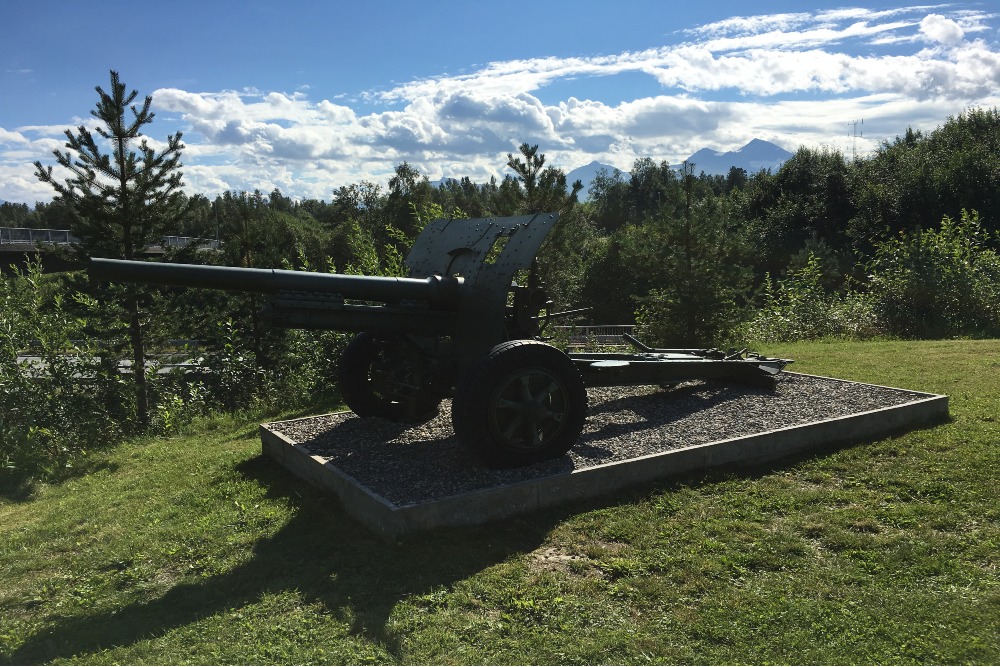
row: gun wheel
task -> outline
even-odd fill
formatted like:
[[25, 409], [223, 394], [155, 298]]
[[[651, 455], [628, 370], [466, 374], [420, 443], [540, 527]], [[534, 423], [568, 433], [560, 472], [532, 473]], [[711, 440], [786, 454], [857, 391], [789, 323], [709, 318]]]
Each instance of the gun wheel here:
[[567, 355], [552, 346], [534, 340], [514, 340], [497, 345], [464, 379], [453, 400], [452, 417], [455, 430], [461, 442], [491, 466], [500, 467], [521, 466], [561, 456], [573, 446], [581, 433], [587, 410], [587, 395], [580, 373]]
[[400, 337], [378, 337], [368, 333], [360, 333], [354, 337], [344, 350], [339, 363], [339, 385], [343, 402], [360, 417], [379, 417], [399, 423], [423, 423], [437, 415], [440, 399], [425, 390], [421, 381], [425, 368], [419, 352], [411, 343]]

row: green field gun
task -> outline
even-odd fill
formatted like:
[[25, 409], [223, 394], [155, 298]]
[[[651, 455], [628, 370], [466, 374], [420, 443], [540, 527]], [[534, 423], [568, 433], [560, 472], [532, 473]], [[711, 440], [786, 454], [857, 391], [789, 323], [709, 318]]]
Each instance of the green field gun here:
[[587, 387], [670, 384], [692, 380], [723, 379], [774, 387], [774, 378], [790, 360], [765, 358], [745, 351], [725, 353], [712, 349], [655, 349], [629, 337], [635, 353], [567, 353], [545, 341], [543, 330], [557, 314], [538, 274], [535, 256], [558, 220], [557, 214], [539, 214], [505, 218], [441, 219], [429, 222], [415, 241], [406, 260], [409, 277], [391, 278], [266, 269], [249, 269], [92, 258], [89, 271], [94, 279], [266, 293], [272, 296], [263, 313], [272, 326], [357, 332], [339, 359], [339, 386], [344, 403], [361, 418], [377, 417], [403, 423], [420, 423], [435, 416], [443, 399], [451, 398], [452, 422], [459, 441], [491, 466], [520, 466], [565, 455], [579, 438], [587, 416]]

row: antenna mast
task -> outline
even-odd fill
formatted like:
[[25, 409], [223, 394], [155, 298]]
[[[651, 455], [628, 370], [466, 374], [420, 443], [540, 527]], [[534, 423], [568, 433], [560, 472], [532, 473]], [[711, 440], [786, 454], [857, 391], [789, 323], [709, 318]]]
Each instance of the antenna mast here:
[[852, 126], [852, 130], [849, 134], [852, 139], [852, 161], [856, 160], [856, 144], [858, 136], [863, 136], [863, 131], [859, 133], [858, 128], [859, 124], [863, 126], [863, 119], [859, 120], [855, 120], [847, 125]]

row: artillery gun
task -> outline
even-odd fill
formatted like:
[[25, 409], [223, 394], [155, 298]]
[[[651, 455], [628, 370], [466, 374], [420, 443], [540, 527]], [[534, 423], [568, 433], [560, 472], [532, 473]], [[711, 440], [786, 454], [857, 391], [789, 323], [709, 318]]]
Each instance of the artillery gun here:
[[435, 416], [442, 399], [452, 397], [452, 423], [461, 442], [492, 466], [518, 466], [564, 455], [579, 438], [587, 413], [587, 387], [666, 384], [699, 379], [728, 379], [774, 387], [774, 377], [790, 360], [765, 358], [745, 351], [725, 353], [712, 349], [654, 349], [630, 337], [636, 353], [566, 353], [543, 340], [543, 329], [556, 314], [538, 274], [535, 256], [559, 217], [554, 213], [503, 218], [441, 219], [427, 223], [406, 258], [408, 278], [374, 277], [267, 269], [249, 269], [92, 258], [88, 272], [96, 279], [268, 293], [273, 295], [263, 314], [273, 326], [357, 332], [339, 360], [339, 384], [344, 403], [360, 417], [379, 417], [401, 423], [420, 423]]

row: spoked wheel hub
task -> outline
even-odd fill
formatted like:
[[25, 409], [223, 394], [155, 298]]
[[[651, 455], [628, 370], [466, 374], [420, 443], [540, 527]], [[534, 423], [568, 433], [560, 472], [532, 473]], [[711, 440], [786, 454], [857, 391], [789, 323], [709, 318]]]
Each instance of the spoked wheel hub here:
[[564, 426], [567, 409], [567, 391], [562, 382], [551, 372], [542, 368], [531, 368], [512, 373], [500, 383], [491, 398], [493, 419], [491, 425], [493, 432], [511, 447], [519, 449], [534, 449], [556, 436]]
[[579, 372], [569, 356], [551, 346], [535, 340], [515, 340], [499, 344], [465, 375], [453, 400], [452, 417], [455, 430], [461, 442], [491, 466], [500, 467], [520, 466], [561, 456], [571, 448], [581, 433], [587, 410], [586, 390]]
[[384, 338], [361, 332], [352, 340], [344, 351], [339, 364], [339, 379], [342, 398], [349, 408], [361, 417], [379, 417], [402, 423], [422, 423], [437, 415], [440, 398], [426, 389], [424, 375], [426, 371], [420, 355], [402, 337]]

